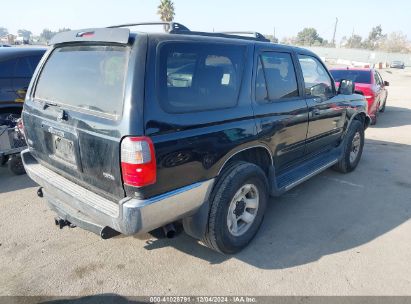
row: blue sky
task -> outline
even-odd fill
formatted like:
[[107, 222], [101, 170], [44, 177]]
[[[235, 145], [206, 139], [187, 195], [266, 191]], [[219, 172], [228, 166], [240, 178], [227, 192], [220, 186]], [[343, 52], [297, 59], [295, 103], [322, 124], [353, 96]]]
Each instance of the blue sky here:
[[[176, 20], [194, 30], [212, 31], [235, 30], [254, 30], [266, 34], [271, 34], [275, 28], [277, 37], [294, 36], [304, 27], [315, 27], [323, 38], [331, 40], [334, 26], [335, 18], [340, 18], [337, 33], [337, 42], [343, 36], [349, 36], [353, 31], [363, 36], [367, 36], [371, 28], [377, 24], [381, 24], [384, 32], [403, 31], [411, 41], [411, 1], [399, 0], [384, 1], [378, 0], [347, 0], [341, 1], [309, 0], [279, 1], [259, 0], [245, 1], [223, 0], [209, 0], [205, 1], [191, 0], [174, 0], [176, 9]], [[108, 25], [131, 22], [159, 20], [156, 11], [159, 0], [69, 0], [62, 1], [54, 0], [0, 0], [0, 25], [8, 28], [10, 32], [15, 32], [21, 28], [26, 28], [35, 33], [41, 33], [42, 29], [47, 27], [53, 30], [64, 27], [75, 29]], [[9, 14], [4, 12], [13, 12]]]

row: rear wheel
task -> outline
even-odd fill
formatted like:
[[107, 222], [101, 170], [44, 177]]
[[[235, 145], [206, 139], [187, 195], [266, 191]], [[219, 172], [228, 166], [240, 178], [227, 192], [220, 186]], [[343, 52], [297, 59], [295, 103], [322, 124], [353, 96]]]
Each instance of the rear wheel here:
[[338, 171], [343, 173], [347, 173], [353, 171], [357, 166], [361, 158], [364, 144], [364, 127], [362, 122], [358, 120], [354, 120], [351, 124], [350, 128], [346, 136], [344, 147], [343, 157], [339, 161], [333, 168]]
[[376, 108], [374, 116], [371, 120], [371, 125], [375, 125], [377, 124], [378, 116], [380, 109], [380, 104], [378, 104]]
[[211, 197], [211, 205], [206, 234], [203, 241], [208, 247], [219, 252], [229, 254], [237, 253], [247, 245], [253, 238], [257, 232], [263, 219], [264, 214], [268, 198], [268, 184], [267, 179], [263, 171], [257, 166], [251, 163], [239, 162], [229, 167], [223, 174], [217, 183]]
[[8, 167], [11, 172], [17, 175], [21, 175], [26, 173], [24, 167], [21, 157], [17, 156], [14, 156], [10, 158], [8, 162]]
[[0, 165], [2, 166], [6, 164], [8, 160], [9, 157], [5, 155], [1, 156], [0, 157]]

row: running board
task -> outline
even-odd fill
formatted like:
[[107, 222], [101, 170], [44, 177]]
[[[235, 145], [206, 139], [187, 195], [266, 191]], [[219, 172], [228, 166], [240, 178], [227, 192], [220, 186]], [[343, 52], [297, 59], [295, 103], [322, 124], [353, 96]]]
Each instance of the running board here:
[[340, 149], [333, 149], [331, 151], [317, 155], [308, 161], [304, 163], [291, 168], [285, 172], [277, 176], [273, 173], [270, 175], [275, 178], [270, 179], [272, 180], [271, 195], [274, 196], [278, 196], [302, 183], [307, 180], [332, 166], [338, 162], [341, 156], [341, 152]]

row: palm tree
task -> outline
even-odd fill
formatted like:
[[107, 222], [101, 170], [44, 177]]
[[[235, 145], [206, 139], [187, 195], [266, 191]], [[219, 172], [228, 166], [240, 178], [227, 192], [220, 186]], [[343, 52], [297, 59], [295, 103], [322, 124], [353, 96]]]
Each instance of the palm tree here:
[[[174, 7], [174, 3], [170, 0], [161, 0], [160, 4], [158, 7], [158, 9], [157, 14], [160, 15], [160, 19], [164, 22], [172, 22], [174, 18], [175, 14]], [[168, 26], [163, 27], [166, 31], [168, 30]]]

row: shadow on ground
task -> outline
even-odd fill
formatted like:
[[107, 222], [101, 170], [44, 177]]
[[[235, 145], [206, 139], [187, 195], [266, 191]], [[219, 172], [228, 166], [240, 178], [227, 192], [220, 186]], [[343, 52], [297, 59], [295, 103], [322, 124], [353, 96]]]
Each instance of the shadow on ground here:
[[[398, 127], [407, 125], [411, 125], [411, 110], [407, 108], [397, 107], [387, 105], [384, 113], [379, 113], [377, 124], [370, 127], [375, 128], [385, 128]], [[389, 104], [389, 98], [387, 102]]]
[[35, 184], [26, 174], [18, 176], [14, 174], [8, 170], [7, 165], [3, 165], [5, 166], [0, 166], [0, 193], [4, 193], [11, 192], [24, 189], [27, 188], [36, 186], [36, 182]]
[[[408, 178], [408, 170], [411, 166], [411, 146], [367, 139], [362, 161], [357, 169], [352, 173], [345, 175], [329, 170], [301, 185], [279, 198], [272, 198], [267, 210], [264, 221], [255, 239], [245, 250], [234, 256], [224, 256], [204, 247], [184, 233], [180, 233], [176, 239], [156, 238], [148, 240], [145, 247], [148, 250], [156, 250], [169, 246], [188, 254], [207, 261], [212, 264], [219, 264], [231, 258], [235, 258], [262, 269], [283, 269], [313, 262], [325, 256], [355, 248], [374, 240], [409, 220], [411, 216], [411, 183]], [[378, 155], [379, 162], [374, 161]], [[154, 236], [160, 235], [158, 230]]]

